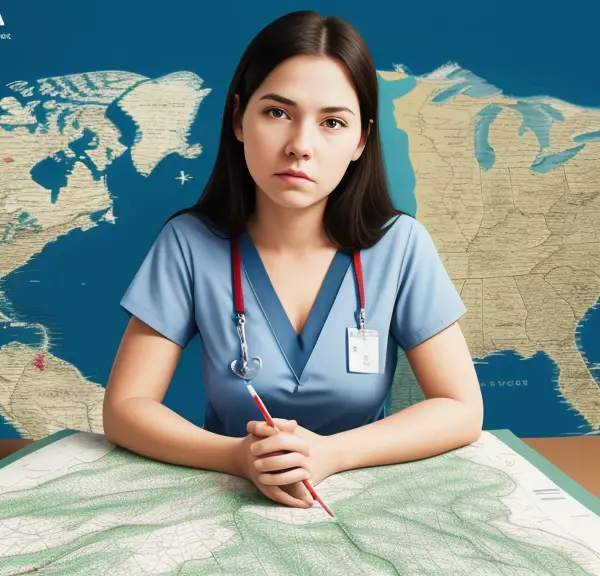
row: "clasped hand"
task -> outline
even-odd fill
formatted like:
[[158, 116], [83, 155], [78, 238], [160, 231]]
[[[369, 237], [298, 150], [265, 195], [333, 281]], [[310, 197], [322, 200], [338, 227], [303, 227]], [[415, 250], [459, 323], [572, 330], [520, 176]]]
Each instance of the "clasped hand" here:
[[308, 478], [314, 486], [331, 474], [331, 456], [326, 438], [301, 427], [293, 420], [273, 419], [277, 430], [272, 428], [264, 422], [252, 421], [247, 424], [248, 435], [243, 440], [241, 446], [242, 474], [256, 486], [259, 491], [272, 500], [292, 507], [309, 508], [314, 501], [302, 481]]

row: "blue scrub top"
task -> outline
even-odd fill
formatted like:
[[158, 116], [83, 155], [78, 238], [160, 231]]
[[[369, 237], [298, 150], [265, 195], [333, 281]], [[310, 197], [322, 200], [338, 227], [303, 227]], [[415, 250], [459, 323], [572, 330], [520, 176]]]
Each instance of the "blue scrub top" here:
[[[408, 215], [401, 215], [394, 220], [386, 234], [375, 246], [361, 252], [366, 300], [366, 327], [379, 331], [380, 374], [350, 373], [347, 366], [347, 327], [357, 327], [358, 291], [350, 252], [340, 250], [334, 258], [301, 334], [297, 335], [280, 302], [250, 236], [246, 233], [239, 239], [244, 273], [242, 277], [246, 315], [246, 333], [250, 356], [261, 356], [264, 368], [252, 383], [273, 417], [294, 419], [302, 426], [319, 434], [327, 435], [362, 426], [384, 417], [385, 400], [391, 389], [397, 361], [397, 347], [408, 350], [449, 326], [464, 314], [466, 308], [446, 271], [430, 236], [422, 224]], [[125, 310], [183, 348], [198, 333], [200, 337], [203, 377], [208, 399], [204, 428], [218, 434], [240, 437], [246, 436], [246, 422], [262, 418], [243, 381], [230, 370], [230, 363], [240, 355], [233, 296], [230, 241], [211, 230], [205, 222], [189, 213], [175, 217], [165, 225], [139, 269], [121, 302]]]

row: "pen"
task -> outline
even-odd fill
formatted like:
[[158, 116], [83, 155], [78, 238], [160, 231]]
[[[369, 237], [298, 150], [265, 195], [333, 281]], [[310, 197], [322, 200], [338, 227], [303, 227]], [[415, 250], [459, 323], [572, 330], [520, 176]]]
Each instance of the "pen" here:
[[[277, 429], [273, 420], [266, 407], [253, 387], [247, 382], [247, 388], [257, 406], [258, 407], [266, 422], [271, 428]], [[306, 479], [302, 482], [311, 495], [323, 508], [332, 518], [334, 515], [332, 511], [317, 494], [309, 480]]]

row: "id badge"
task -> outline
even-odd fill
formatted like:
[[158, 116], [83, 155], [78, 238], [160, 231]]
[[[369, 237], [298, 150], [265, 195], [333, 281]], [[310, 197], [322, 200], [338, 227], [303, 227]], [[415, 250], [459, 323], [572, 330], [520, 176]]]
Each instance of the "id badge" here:
[[348, 364], [348, 368], [350, 372], [359, 373], [379, 373], [379, 344], [378, 331], [370, 329], [348, 328], [348, 346], [347, 350]]

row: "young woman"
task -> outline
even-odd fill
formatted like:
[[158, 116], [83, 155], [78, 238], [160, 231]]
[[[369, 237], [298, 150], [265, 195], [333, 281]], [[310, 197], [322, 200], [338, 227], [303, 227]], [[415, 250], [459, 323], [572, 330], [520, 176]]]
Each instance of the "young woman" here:
[[[310, 507], [311, 499], [301, 481], [309, 477], [314, 485], [340, 471], [420, 459], [476, 441], [482, 428], [482, 399], [472, 359], [457, 321], [466, 310], [425, 228], [413, 218], [394, 209], [387, 189], [379, 138], [377, 76], [366, 45], [354, 29], [343, 20], [306, 11], [289, 14], [268, 25], [250, 44], [237, 67], [226, 99], [219, 150], [212, 175], [198, 203], [171, 218], [160, 233], [121, 303], [132, 316], [114, 363], [104, 402], [104, 430], [111, 441], [147, 457], [182, 465], [224, 472], [247, 478], [267, 497], [289, 506]], [[208, 403], [203, 429], [192, 424], [161, 404], [184, 346], [199, 333]], [[384, 407], [395, 373], [398, 345], [404, 350], [427, 399], [398, 413], [387, 415]], [[241, 334], [245, 335], [251, 371], [262, 361], [262, 367], [252, 384], [278, 422], [278, 432], [265, 424], [243, 382], [230, 368], [240, 366]]]

